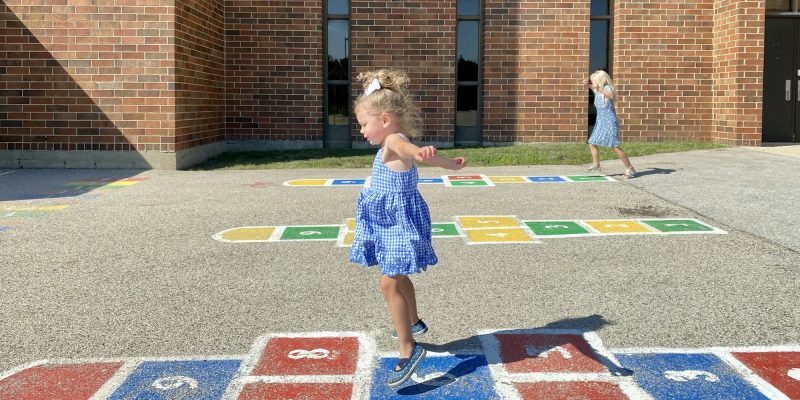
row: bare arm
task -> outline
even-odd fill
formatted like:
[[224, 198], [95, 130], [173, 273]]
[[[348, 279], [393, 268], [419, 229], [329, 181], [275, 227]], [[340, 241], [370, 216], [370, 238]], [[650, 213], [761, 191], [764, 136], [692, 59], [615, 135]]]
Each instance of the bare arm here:
[[[420, 162], [430, 165], [452, 170], [458, 170], [466, 166], [466, 161], [463, 157], [459, 157], [452, 159], [438, 154], [438, 150], [432, 146], [419, 147], [405, 140], [398, 135], [390, 135], [386, 140], [385, 146], [401, 160], [410, 164], [413, 158]], [[411, 164], [406, 166], [410, 168]]]

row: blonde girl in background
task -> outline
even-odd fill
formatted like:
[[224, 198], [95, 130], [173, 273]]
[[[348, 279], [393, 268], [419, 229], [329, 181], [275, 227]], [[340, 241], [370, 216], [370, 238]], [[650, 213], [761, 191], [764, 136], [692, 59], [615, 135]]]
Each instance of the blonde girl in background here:
[[380, 287], [393, 323], [399, 347], [399, 361], [389, 373], [388, 385], [395, 388], [406, 382], [425, 356], [426, 350], [412, 338], [425, 333], [429, 329], [418, 314], [415, 290], [409, 275], [421, 272], [439, 262], [431, 244], [431, 223], [428, 206], [417, 189], [418, 177], [416, 161], [451, 170], [458, 170], [467, 165], [463, 156], [452, 159], [439, 155], [433, 146], [417, 147], [410, 139], [420, 139], [421, 112], [414, 104], [407, 90], [410, 78], [402, 71], [384, 69], [360, 74], [358, 80], [366, 90], [356, 99], [354, 109], [362, 136], [371, 144], [380, 146], [373, 163], [370, 184], [359, 193], [357, 201], [355, 234], [349, 257], [350, 261], [368, 267], [379, 265], [381, 270]]
[[627, 179], [635, 176], [636, 171], [630, 162], [626, 154], [620, 147], [619, 124], [615, 108], [615, 103], [617, 95], [610, 77], [604, 70], [598, 70], [591, 74], [590, 80], [583, 80], [583, 85], [595, 92], [594, 103], [597, 110], [597, 119], [593, 130], [588, 142], [592, 159], [592, 166], [588, 168], [587, 173], [601, 173], [600, 159], [598, 146], [611, 147], [622, 161], [626, 169], [623, 175]]

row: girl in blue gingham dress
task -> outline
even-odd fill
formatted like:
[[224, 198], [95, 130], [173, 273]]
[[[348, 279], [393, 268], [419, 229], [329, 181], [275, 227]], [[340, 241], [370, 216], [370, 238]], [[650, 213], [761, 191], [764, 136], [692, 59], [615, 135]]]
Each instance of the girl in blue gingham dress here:
[[409, 275], [423, 271], [438, 261], [431, 243], [431, 223], [428, 207], [417, 189], [418, 177], [416, 161], [457, 171], [467, 165], [463, 156], [452, 159], [440, 155], [433, 146], [418, 147], [406, 137], [419, 138], [420, 113], [407, 91], [408, 77], [403, 71], [381, 70], [362, 74], [358, 78], [366, 90], [356, 100], [354, 109], [361, 133], [370, 144], [381, 146], [374, 160], [370, 185], [360, 192], [357, 199], [355, 236], [350, 251], [350, 261], [369, 267], [379, 265], [381, 270], [380, 287], [391, 317], [399, 348], [399, 361], [388, 373], [387, 385], [397, 387], [409, 379], [426, 354], [425, 349], [412, 338], [429, 330], [418, 314], [415, 289]]
[[636, 173], [625, 152], [620, 148], [619, 125], [615, 107], [616, 93], [609, 75], [605, 71], [599, 70], [591, 75], [589, 80], [584, 80], [583, 84], [594, 92], [594, 104], [597, 110], [597, 116], [594, 128], [588, 142], [592, 159], [592, 164], [586, 172], [593, 173], [601, 173], [599, 150], [597, 146], [611, 147], [623, 162], [626, 168], [623, 178], [633, 178]]
[[356, 231], [351, 250], [350, 261], [367, 266], [380, 265], [381, 273], [389, 276], [416, 274], [439, 262], [431, 244], [431, 223], [428, 206], [417, 189], [418, 174], [416, 166], [404, 172], [397, 172], [390, 169], [383, 163], [383, 147], [378, 152], [373, 163], [370, 187], [363, 189], [358, 195], [356, 214]]

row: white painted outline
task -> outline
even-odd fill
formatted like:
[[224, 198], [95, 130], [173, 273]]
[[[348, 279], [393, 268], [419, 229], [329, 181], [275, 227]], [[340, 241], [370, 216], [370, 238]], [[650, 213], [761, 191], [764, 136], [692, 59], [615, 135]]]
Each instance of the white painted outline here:
[[[560, 177], [564, 178], [569, 183], [582, 183], [603, 182], [610, 182], [612, 181], [617, 182], [617, 180], [606, 175], [586, 175], [574, 174], [572, 175], [565, 175]], [[584, 176], [591, 177], [594, 179], [580, 180], [574, 180], [569, 176]], [[598, 178], [604, 178], [602, 179], [596, 179]]]
[[[516, 215], [459, 215], [454, 217], [454, 222], [432, 222], [436, 224], [454, 224], [459, 234], [455, 236], [432, 236], [432, 239], [445, 239], [461, 237], [467, 245], [500, 244], [519, 244], [542, 243], [542, 239], [554, 239], [584, 237], [619, 236], [658, 235], [690, 235], [713, 234], [728, 234], [728, 232], [694, 218], [685, 218], [675, 217], [671, 218], [601, 219], [580, 220], [568, 219], [530, 219], [520, 220]], [[311, 241], [335, 241], [337, 247], [351, 247], [344, 244], [344, 235], [349, 232], [346, 220], [344, 224], [273, 226], [245, 226], [227, 229], [212, 235], [213, 239], [221, 242], [232, 243], [296, 242]], [[523, 229], [533, 240], [531, 241], [470, 242], [467, 232], [488, 229]], [[587, 233], [556, 235], [536, 235], [526, 222], [573, 222], [585, 229]], [[305, 239], [280, 239], [285, 229], [299, 227], [340, 227], [336, 238]], [[462, 217], [509, 217], [518, 221], [518, 226], [498, 227], [464, 228], [458, 219]], [[646, 223], [645, 221], [664, 221], [681, 220], [690, 221], [712, 229], [708, 231], [674, 231], [666, 232], [660, 231]], [[276, 228], [267, 240], [232, 240], [222, 239], [225, 233], [235, 230], [250, 228]], [[606, 221], [632, 221], [640, 225], [648, 231], [645, 232], [600, 232], [587, 222], [604, 222]]]
[[[596, 332], [570, 329], [532, 328], [534, 329], [496, 329], [479, 331], [479, 336], [487, 362], [494, 378], [496, 391], [505, 399], [522, 400], [521, 396], [512, 383], [559, 382], [607, 382], [617, 384], [622, 392], [634, 400], [652, 400], [651, 396], [638, 386], [632, 376], [619, 376], [612, 373], [623, 368], [612, 352], [606, 350]], [[503, 366], [500, 350], [500, 343], [496, 336], [498, 334], [525, 335], [570, 335], [582, 337], [587, 343], [592, 351], [598, 354], [597, 361], [606, 368], [609, 372], [597, 373], [544, 373], [540, 372], [530, 373], [509, 373]]]
[[[506, 244], [540, 244], [542, 243], [527, 225], [523, 224], [516, 215], [464, 215], [460, 216], [454, 216], [455, 223], [460, 232], [463, 232], [463, 238], [466, 245], [493, 245], [497, 244], [501, 245]], [[531, 241], [489, 241], [485, 242], [477, 241], [472, 241], [467, 232], [475, 231], [498, 230], [496, 229], [520, 229], [530, 237]], [[500, 226], [472, 228], [463, 227], [459, 219], [463, 217], [475, 217], [479, 218], [483, 217], [490, 218], [510, 218], [516, 221], [517, 225], [515, 226]]]
[[[458, 188], [472, 188], [489, 187], [493, 187], [497, 185], [490, 181], [486, 175], [480, 174], [466, 174], [464, 175], [443, 175], [441, 176], [443, 183], [445, 187]], [[486, 183], [485, 185], [478, 185], [474, 186], [468, 185], [453, 185], [451, 180], [448, 178], [451, 176], [479, 176], [482, 181]], [[470, 181], [477, 180], [479, 179], [458, 179], [454, 181]]]
[[[442, 185], [446, 187], [472, 187], [476, 188], [481, 187], [493, 187], [498, 185], [511, 184], [522, 184], [527, 183], [532, 184], [584, 183], [599, 182], [616, 182], [620, 181], [608, 176], [597, 176], [598, 178], [602, 177], [604, 179], [588, 180], [572, 180], [568, 176], [581, 176], [580, 174], [564, 175], [494, 175], [474, 174], [480, 177], [487, 185], [478, 185], [474, 186], [466, 185], [453, 186], [447, 176], [468, 176], [466, 175], [445, 175], [433, 177], [421, 177], [418, 179], [441, 179], [443, 182], [418, 182], [419, 185]], [[334, 178], [330, 179], [324, 178], [304, 178], [288, 180], [282, 183], [283, 186], [296, 187], [366, 187], [370, 183], [371, 177], [365, 178]], [[493, 182], [490, 177], [505, 177], [522, 178], [523, 182]], [[333, 180], [355, 180], [357, 179], [365, 179], [364, 184], [333, 184]], [[303, 181], [307, 180], [325, 180], [323, 184], [305, 185], [300, 185], [292, 184], [292, 182]], [[542, 177], [557, 177], [563, 179], [559, 181], [530, 181], [531, 177], [535, 178]]]
[[[362, 332], [354, 332], [319, 332], [297, 333], [274, 333], [258, 337], [253, 343], [249, 354], [242, 362], [239, 369], [222, 396], [222, 400], [236, 400], [246, 384], [255, 383], [352, 383], [353, 387], [351, 399], [367, 399], [372, 382], [372, 373], [374, 369], [376, 360], [375, 353], [375, 344], [372, 337]], [[353, 375], [286, 375], [264, 376], [251, 376], [250, 374], [257, 365], [264, 350], [269, 341], [274, 338], [343, 338], [345, 337], [353, 337], [357, 339], [359, 352], [356, 362], [356, 369]]]
[[733, 356], [733, 353], [746, 353], [750, 352], [765, 353], [782, 353], [789, 352], [800, 353], [800, 345], [778, 345], [778, 346], [722, 347], [696, 348], [664, 348], [660, 347], [648, 348], [631, 348], [616, 350], [615, 353], [620, 354], [707, 354], [718, 357], [725, 364], [731, 368], [736, 375], [740, 377], [752, 386], [757, 391], [772, 400], [790, 400], [786, 395]]
[[2, 176], [14, 173], [15, 172], [17, 171], [11, 170], [8, 171], [3, 172], [1, 170], [0, 172], [0, 176]]

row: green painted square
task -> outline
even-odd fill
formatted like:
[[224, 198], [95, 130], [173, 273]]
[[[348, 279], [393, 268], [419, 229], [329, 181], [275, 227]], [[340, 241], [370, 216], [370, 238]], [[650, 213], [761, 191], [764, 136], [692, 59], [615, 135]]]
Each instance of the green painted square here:
[[460, 236], [460, 235], [454, 223], [433, 223], [432, 226], [432, 237], [445, 237]]
[[339, 234], [341, 227], [339, 226], [291, 226], [285, 228], [279, 240], [336, 240]]
[[644, 223], [662, 232], [704, 232], [713, 231], [714, 229], [708, 226], [693, 220], [686, 220], [676, 219], [674, 220], [641, 220], [640, 222]]
[[570, 180], [578, 182], [597, 181], [606, 181], [609, 179], [608, 178], [604, 176], [582, 175], [579, 175], [575, 176], [567, 176]]
[[488, 186], [487, 182], [483, 180], [451, 180], [450, 183], [453, 186]]
[[589, 234], [588, 230], [577, 223], [573, 221], [523, 221], [535, 233], [533, 234], [541, 236], [556, 235], [572, 235]]

